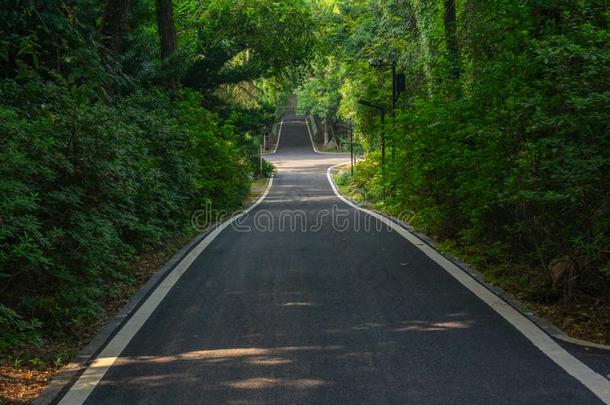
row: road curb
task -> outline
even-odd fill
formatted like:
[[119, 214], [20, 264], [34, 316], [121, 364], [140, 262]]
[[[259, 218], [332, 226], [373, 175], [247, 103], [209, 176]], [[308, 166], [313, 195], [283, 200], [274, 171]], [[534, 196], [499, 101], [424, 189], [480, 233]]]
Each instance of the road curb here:
[[[456, 257], [438, 250], [438, 243], [428, 236], [418, 231], [412, 226], [388, 214], [356, 202], [342, 193], [341, 194], [347, 199], [356, 205], [374, 212], [384, 217], [402, 227], [415, 236], [424, 243], [428, 245], [469, 275], [486, 288], [505, 301], [512, 307], [519, 312], [552, 337], [557, 340], [587, 348], [591, 348], [610, 352], [610, 345], [605, 345], [571, 337], [550, 321], [542, 317], [527, 307], [513, 295], [501, 288], [486, 282], [482, 274], [463, 261]], [[337, 166], [331, 169], [333, 175], [340, 170]], [[331, 178], [338, 191], [339, 189], [332, 175]]]

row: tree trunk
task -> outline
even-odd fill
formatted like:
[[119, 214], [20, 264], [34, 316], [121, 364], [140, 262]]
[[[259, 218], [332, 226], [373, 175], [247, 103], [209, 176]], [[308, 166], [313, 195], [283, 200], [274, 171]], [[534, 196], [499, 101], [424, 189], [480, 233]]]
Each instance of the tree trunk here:
[[[172, 0], [156, 0], [156, 5], [157, 23], [160, 41], [160, 51], [161, 59], [165, 60], [172, 56], [176, 52], [177, 46], [176, 32], [173, 14], [173, 9]], [[176, 89], [176, 82], [174, 78], [167, 79], [167, 86], [171, 89]]]
[[457, 80], [460, 76], [459, 55], [459, 50], [457, 38], [456, 13], [455, 0], [444, 0], [444, 24], [446, 47], [450, 65], [450, 74], [452, 78]]
[[100, 33], [100, 41], [106, 48], [110, 50], [113, 55], [119, 55], [123, 50], [125, 32], [127, 32], [127, 21], [129, 5], [129, 0], [108, 0], [106, 6], [102, 22]]

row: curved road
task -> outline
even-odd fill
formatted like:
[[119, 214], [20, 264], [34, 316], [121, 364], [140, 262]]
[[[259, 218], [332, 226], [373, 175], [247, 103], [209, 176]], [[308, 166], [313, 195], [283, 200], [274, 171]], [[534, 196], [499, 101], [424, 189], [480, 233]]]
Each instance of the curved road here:
[[[120, 332], [133, 337], [113, 340], [119, 358], [99, 358], [87, 372], [98, 378], [78, 380], [62, 403], [113, 404], [487, 404], [600, 404], [605, 386], [600, 378], [591, 383], [599, 388], [597, 396], [582, 383], [595, 373], [574, 377], [523, 334], [421, 250], [368, 215], [348, 205], [335, 195], [326, 177], [327, 167], [345, 160], [345, 156], [313, 153], [304, 120], [296, 116], [284, 120], [278, 153], [269, 156], [280, 169], [266, 198], [235, 226], [227, 226], [205, 249], [159, 301], [150, 305], [151, 315], [140, 320], [140, 326], [125, 326]], [[566, 359], [568, 366], [573, 359], [577, 370], [583, 364], [572, 358]]]

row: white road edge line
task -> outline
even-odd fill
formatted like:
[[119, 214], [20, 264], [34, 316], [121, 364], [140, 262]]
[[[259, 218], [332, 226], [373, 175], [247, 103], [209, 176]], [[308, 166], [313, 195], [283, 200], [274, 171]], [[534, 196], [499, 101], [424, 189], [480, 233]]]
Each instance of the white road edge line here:
[[280, 122], [280, 126], [278, 132], [278, 138], [273, 151], [272, 150], [271, 154], [275, 154], [278, 148], [280, 141], [282, 132], [283, 122], [283, 118]]
[[318, 151], [313, 140], [313, 139], [310, 127], [308, 123], [308, 120], [306, 116], [305, 119], [305, 120], [308, 133], [313, 150], [316, 153], [320, 153], [322, 152]]
[[343, 152], [331, 152], [319, 151], [316, 147], [313, 138], [312, 134], [308, 121], [307, 117], [305, 117], [305, 120], [309, 136], [312, 146], [314, 152], [319, 154], [332, 155], [341, 155], [345, 153]]
[[187, 254], [155, 289], [142, 305], [111, 340], [60, 401], [60, 405], [70, 405], [83, 404], [110, 368], [119, 357], [121, 353], [159, 305], [167, 294], [196, 259], [225, 228], [260, 204], [266, 197], [273, 183], [273, 178], [270, 178], [263, 194], [251, 205], [241, 213], [230, 218], [211, 231], [198, 245]]
[[610, 381], [594, 371], [570, 354], [534, 323], [499, 297], [482, 285], [469, 275], [430, 246], [422, 241], [403, 227], [391, 220], [377, 213], [357, 205], [343, 196], [337, 188], [332, 178], [331, 172], [333, 168], [344, 165], [343, 163], [332, 166], [327, 169], [327, 178], [335, 194], [345, 203], [352, 207], [370, 215], [389, 226], [440, 266], [464, 286], [511, 324], [540, 350], [569, 374], [578, 380], [606, 404], [610, 404]]

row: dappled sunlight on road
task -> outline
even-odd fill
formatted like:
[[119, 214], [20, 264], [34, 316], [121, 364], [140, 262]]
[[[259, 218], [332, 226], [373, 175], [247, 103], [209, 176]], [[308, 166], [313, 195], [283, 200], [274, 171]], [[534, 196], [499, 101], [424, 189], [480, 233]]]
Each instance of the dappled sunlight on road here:
[[232, 388], [243, 389], [250, 389], [257, 390], [280, 386], [302, 390], [324, 385], [328, 385], [329, 383], [325, 381], [317, 379], [282, 379], [267, 377], [269, 378], [255, 378], [239, 381], [222, 383], [225, 385]]
[[296, 352], [340, 350], [342, 346], [329, 346], [325, 347], [319, 346], [287, 346], [289, 347], [266, 348], [252, 347], [193, 351], [167, 356], [146, 356], [120, 357], [120, 365], [127, 365], [140, 362], [159, 363], [165, 363], [177, 361], [209, 361], [213, 362], [226, 361], [237, 358], [245, 358], [261, 356], [276, 356], [288, 353]]
[[316, 306], [317, 304], [310, 302], [286, 302], [288, 303], [278, 304], [285, 307], [300, 306]]
[[442, 331], [450, 329], [463, 329], [471, 327], [474, 323], [471, 321], [457, 322], [456, 321], [442, 322], [411, 321], [406, 322], [405, 326], [393, 329], [394, 332], [420, 331], [424, 332], [433, 331]]

